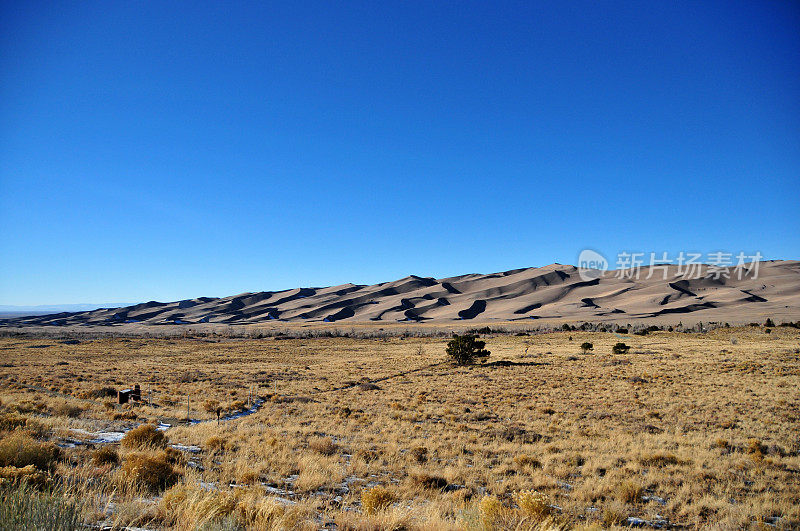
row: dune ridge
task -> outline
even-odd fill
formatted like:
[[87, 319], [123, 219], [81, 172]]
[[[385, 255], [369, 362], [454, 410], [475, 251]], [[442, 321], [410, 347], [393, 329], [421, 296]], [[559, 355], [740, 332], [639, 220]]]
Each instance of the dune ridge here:
[[347, 284], [328, 287], [300, 288], [274, 292], [245, 293], [221, 298], [204, 297], [167, 303], [152, 301], [121, 308], [31, 316], [0, 320], [0, 326], [28, 326], [119, 325], [123, 324], [164, 325], [212, 323], [231, 324], [252, 324], [272, 321], [321, 323], [360, 322], [380, 323], [399, 322], [495, 321], [594, 322], [612, 321], [634, 323], [642, 321], [677, 322], [717, 321], [738, 324], [763, 321], [767, 317], [780, 320], [800, 320], [800, 261], [768, 261], [759, 263], [757, 278], [719, 277], [703, 265], [700, 275], [689, 278], [679, 272], [677, 266], [667, 267], [666, 274], [660, 269], [650, 277], [648, 268], [642, 268], [639, 278], [622, 278], [614, 271], [605, 271], [594, 280], [582, 280], [575, 266], [556, 264], [535, 268], [524, 268], [491, 274], [470, 274], [438, 279], [413, 275], [393, 281], [372, 285]]

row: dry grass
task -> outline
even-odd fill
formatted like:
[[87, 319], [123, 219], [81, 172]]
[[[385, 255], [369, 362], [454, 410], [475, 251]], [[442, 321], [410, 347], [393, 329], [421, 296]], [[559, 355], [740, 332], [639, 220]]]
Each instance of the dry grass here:
[[[748, 528], [767, 523], [784, 529], [800, 525], [800, 393], [800, 336], [796, 329], [744, 327], [694, 334], [660, 332], [625, 337], [628, 353], [612, 354], [616, 335], [575, 331], [528, 336], [484, 336], [492, 355], [487, 366], [457, 367], [443, 362], [446, 338], [344, 338], [225, 340], [118, 338], [92, 339], [73, 345], [39, 339], [3, 338], [0, 342], [8, 366], [0, 368], [0, 431], [4, 441], [24, 436], [28, 445], [58, 438], [89, 438], [81, 433], [134, 427], [159, 434], [150, 421], [169, 422], [169, 442], [199, 446], [201, 452], [178, 455], [151, 449], [166, 444], [143, 437], [119, 450], [121, 464], [92, 458], [94, 453], [80, 447], [66, 451], [70, 466], [49, 462], [51, 473], [62, 475], [98, 508], [95, 520], [154, 528], [193, 529], [204, 525], [264, 528], [316, 528], [336, 522], [340, 529], [531, 529], [623, 524], [628, 517], [654, 519], [657, 513], [674, 524], [695, 527]], [[229, 422], [182, 425], [189, 395], [191, 418], [217, 419], [201, 405], [210, 399], [229, 412], [247, 402], [251, 388], [265, 400], [257, 414]], [[105, 387], [127, 387], [139, 382], [150, 404], [108, 407]], [[136, 470], [148, 462], [164, 480], [149, 485]], [[114, 494], [113, 517], [105, 513], [110, 495], [95, 490], [128, 485]], [[372, 491], [389, 493], [390, 504], [369, 501]], [[157, 504], [151, 495], [180, 478]], [[582, 342], [592, 342], [594, 355], [578, 356]]]
[[53, 469], [61, 452], [53, 443], [36, 441], [24, 432], [16, 431], [0, 439], [0, 467], [25, 467], [31, 465], [41, 471], [48, 471]]
[[127, 432], [120, 443], [123, 448], [130, 449], [145, 449], [164, 448], [168, 440], [164, 434], [151, 424], [144, 424], [133, 429]]
[[396, 497], [394, 494], [387, 489], [380, 486], [376, 486], [369, 489], [366, 489], [361, 492], [361, 502], [363, 510], [366, 514], [370, 515], [387, 508], [395, 501]]
[[157, 493], [175, 484], [179, 477], [169, 460], [169, 456], [163, 452], [158, 454], [148, 453], [131, 453], [125, 456], [120, 471], [121, 480], [125, 483], [141, 487], [153, 493]]
[[92, 453], [92, 462], [95, 466], [114, 465], [118, 464], [120, 460], [118, 453], [112, 446], [102, 446]]

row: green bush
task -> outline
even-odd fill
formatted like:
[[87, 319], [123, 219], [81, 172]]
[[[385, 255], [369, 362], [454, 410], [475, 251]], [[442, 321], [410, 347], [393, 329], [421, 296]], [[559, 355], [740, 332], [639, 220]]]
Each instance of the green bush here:
[[612, 348], [612, 353], [617, 354], [624, 354], [628, 352], [630, 348], [631, 347], [622, 342], [617, 342]]
[[452, 340], [448, 342], [446, 352], [457, 364], [462, 365], [472, 364], [477, 359], [484, 360], [490, 355], [490, 351], [484, 349], [486, 342], [478, 340], [476, 335], [466, 334], [461, 336], [454, 334]]

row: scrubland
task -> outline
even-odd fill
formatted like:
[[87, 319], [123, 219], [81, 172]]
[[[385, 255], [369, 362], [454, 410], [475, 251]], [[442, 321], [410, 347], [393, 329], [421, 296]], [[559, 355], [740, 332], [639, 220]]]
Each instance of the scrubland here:
[[[705, 528], [795, 528], [800, 526], [800, 331], [793, 328], [733, 327], [701, 333], [653, 332], [645, 336], [573, 331], [528, 335], [481, 335], [492, 355], [483, 365], [455, 366], [445, 358], [446, 337], [259, 339], [189, 338], [107, 338], [74, 340], [16, 337], [0, 339], [0, 489], [4, 500], [1, 525], [25, 517], [29, 523], [61, 512], [65, 530], [76, 520], [95, 526], [192, 529], [531, 529], [610, 528], [626, 526]], [[146, 404], [117, 405], [111, 390], [141, 385]], [[216, 408], [224, 415], [251, 408], [255, 413], [217, 423]], [[612, 354], [612, 346], [621, 341], [632, 347], [626, 354]], [[580, 348], [585, 341], [594, 345], [587, 355]], [[109, 432], [127, 432], [120, 443]]]

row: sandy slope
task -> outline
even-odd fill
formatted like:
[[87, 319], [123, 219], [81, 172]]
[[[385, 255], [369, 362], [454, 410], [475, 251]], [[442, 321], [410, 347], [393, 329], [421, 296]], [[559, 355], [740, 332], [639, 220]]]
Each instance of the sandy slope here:
[[583, 281], [574, 266], [555, 264], [539, 268], [525, 268], [493, 274], [471, 274], [441, 279], [410, 276], [391, 282], [368, 286], [351, 284], [322, 288], [302, 288], [277, 292], [248, 293], [222, 298], [200, 298], [168, 303], [150, 302], [122, 308], [26, 317], [4, 321], [4, 325], [112, 325], [126, 323], [161, 325], [169, 324], [208, 323], [244, 324], [271, 321], [312, 322], [381, 322], [416, 321], [443, 322], [458, 320], [487, 321], [529, 320], [579, 322], [613, 321], [631, 323], [643, 321], [660, 323], [710, 321], [737, 323], [763, 322], [768, 316], [777, 321], [800, 320], [800, 261], [774, 261], [760, 263], [757, 278], [716, 278], [704, 268], [701, 278], [686, 279], [673, 265], [667, 272], [667, 279], [660, 269], [649, 276], [648, 268], [642, 269], [639, 278], [620, 278], [615, 271], [604, 272], [597, 280]]

